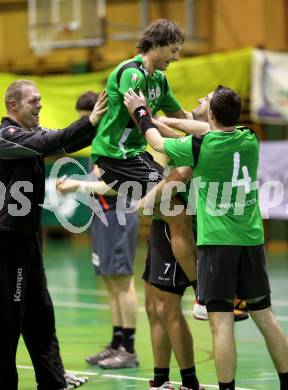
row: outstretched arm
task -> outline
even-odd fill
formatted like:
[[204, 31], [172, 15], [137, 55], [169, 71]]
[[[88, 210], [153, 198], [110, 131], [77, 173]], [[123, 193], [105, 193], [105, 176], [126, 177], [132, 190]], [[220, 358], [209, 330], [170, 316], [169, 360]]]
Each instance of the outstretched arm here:
[[199, 121], [191, 119], [176, 118], [168, 117], [158, 117], [157, 119], [157, 123], [161, 123], [162, 125], [169, 126], [176, 129], [180, 130], [188, 134], [198, 135], [202, 135], [210, 131], [210, 125], [206, 122]]
[[40, 127], [35, 130], [25, 130], [19, 126], [12, 124], [0, 129], [0, 158], [11, 160], [15, 159], [30, 158], [39, 155], [47, 155], [62, 152], [66, 152], [70, 153], [90, 145], [95, 135], [95, 127], [102, 115], [106, 110], [107, 96], [104, 92], [99, 98], [89, 118], [81, 118], [64, 129], [53, 131]]
[[66, 193], [79, 191], [85, 193], [91, 193], [112, 196], [118, 194], [112, 189], [103, 181], [83, 181], [65, 178], [57, 179], [56, 186], [57, 190], [62, 193]]
[[[147, 109], [144, 104], [142, 97], [137, 95], [134, 91], [130, 89], [124, 96], [124, 102], [132, 118], [133, 118], [141, 132], [144, 134], [147, 141], [152, 147], [152, 148], [161, 153], [165, 153], [164, 146], [165, 140], [169, 137], [162, 137], [158, 130], [158, 126], [156, 121], [153, 121]], [[196, 121], [195, 120], [195, 124], [202, 125], [202, 122]]]

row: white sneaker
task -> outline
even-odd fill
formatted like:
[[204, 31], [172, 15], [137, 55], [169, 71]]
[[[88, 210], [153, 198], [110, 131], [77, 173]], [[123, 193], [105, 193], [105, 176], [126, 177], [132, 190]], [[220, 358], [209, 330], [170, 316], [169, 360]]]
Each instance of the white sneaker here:
[[66, 382], [67, 389], [74, 389], [79, 387], [83, 385], [88, 381], [88, 377], [80, 377], [68, 372], [65, 372], [64, 375]]
[[207, 310], [205, 305], [200, 304], [198, 300], [196, 300], [194, 306], [193, 311], [193, 315], [195, 319], [200, 320], [208, 320], [208, 315]]

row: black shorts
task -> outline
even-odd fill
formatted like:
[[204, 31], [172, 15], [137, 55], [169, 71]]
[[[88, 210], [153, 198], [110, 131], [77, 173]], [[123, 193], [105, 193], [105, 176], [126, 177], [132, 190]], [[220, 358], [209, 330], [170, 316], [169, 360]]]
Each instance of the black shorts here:
[[152, 159], [154, 158], [147, 152], [133, 157], [121, 160], [104, 157], [100, 157], [97, 161], [99, 168], [103, 170], [102, 176], [101, 177], [107, 185], [116, 181], [115, 185], [113, 187], [117, 192], [120, 186], [128, 182], [138, 182], [142, 190], [142, 194], [140, 194], [140, 198], [146, 194], [147, 190], [149, 191], [148, 183], [155, 184], [162, 180], [163, 176], [163, 167]]
[[145, 269], [142, 278], [148, 283], [153, 285], [161, 290], [180, 295], [184, 294], [186, 288], [191, 285], [185, 274], [176, 260], [172, 252], [168, 225], [164, 222], [159, 220], [153, 220], [151, 226], [150, 237], [148, 243], [148, 249]]
[[216, 300], [233, 300], [236, 296], [240, 299], [252, 299], [270, 294], [270, 289], [266, 266], [265, 253], [263, 245], [253, 246], [233, 246], [205, 245], [203, 246], [198, 246], [198, 261], [197, 265], [198, 283], [199, 299], [208, 302]]

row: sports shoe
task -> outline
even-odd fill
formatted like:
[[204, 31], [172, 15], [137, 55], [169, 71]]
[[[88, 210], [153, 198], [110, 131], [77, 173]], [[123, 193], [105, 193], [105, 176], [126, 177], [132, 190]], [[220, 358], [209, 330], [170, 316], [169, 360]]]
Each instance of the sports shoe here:
[[195, 304], [194, 302], [193, 314], [194, 318], [198, 320], [208, 320], [208, 314], [206, 308], [206, 306], [200, 303], [200, 301], [196, 299]]
[[150, 390], [167, 389], [171, 390], [175, 390], [174, 386], [169, 382], [167, 382], [163, 383], [160, 387], [155, 387], [154, 385], [154, 381], [152, 380], [149, 381], [150, 389]]
[[235, 299], [233, 303], [234, 305], [234, 321], [240, 321], [245, 320], [249, 318], [246, 301], [241, 300], [239, 299]]
[[[196, 299], [193, 310], [193, 315], [195, 319], [200, 320], [208, 320], [208, 315], [207, 311], [206, 306], [202, 304], [197, 300]], [[234, 321], [236, 322], [248, 319], [249, 315], [247, 311], [243, 310], [237, 308], [237, 307], [234, 302]], [[239, 302], [243, 302], [245, 301], [241, 301]]]
[[74, 389], [79, 387], [86, 383], [88, 381], [88, 377], [79, 377], [74, 375], [74, 374], [68, 372], [64, 372], [64, 377], [66, 381], [66, 389]]
[[[181, 386], [180, 385], [179, 390], [194, 390], [183, 386]], [[205, 387], [203, 385], [199, 384], [199, 390], [205, 390]]]
[[88, 364], [93, 365], [97, 365], [99, 362], [112, 356], [116, 353], [118, 353], [119, 350], [112, 349], [110, 344], [108, 344], [103, 350], [98, 353], [97, 354], [86, 357], [85, 360]]
[[249, 316], [248, 312], [236, 309], [234, 309], [234, 321], [236, 322], [248, 319], [249, 317]]
[[112, 356], [100, 361], [98, 364], [99, 367], [106, 369], [128, 368], [135, 368], [139, 366], [139, 363], [138, 358], [136, 353], [128, 353], [124, 347], [120, 347], [118, 351], [114, 354]]

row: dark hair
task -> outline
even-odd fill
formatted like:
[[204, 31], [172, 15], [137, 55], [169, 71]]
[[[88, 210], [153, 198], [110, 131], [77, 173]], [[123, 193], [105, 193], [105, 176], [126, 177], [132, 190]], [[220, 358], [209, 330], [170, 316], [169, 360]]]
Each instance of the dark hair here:
[[87, 91], [87, 92], [83, 94], [77, 99], [75, 108], [76, 108], [77, 111], [83, 110], [92, 111], [94, 107], [94, 106], [97, 101], [99, 97], [99, 94], [92, 91]]
[[233, 126], [238, 123], [241, 111], [241, 99], [239, 95], [234, 91], [230, 88], [219, 85], [214, 91], [210, 103], [210, 109], [214, 115], [217, 122], [222, 125], [226, 127]]
[[173, 22], [165, 19], [159, 19], [152, 22], [143, 32], [140, 37], [136, 46], [140, 53], [146, 53], [150, 49], [154, 47], [160, 47], [178, 43], [182, 44], [184, 41], [184, 34], [182, 30]]

